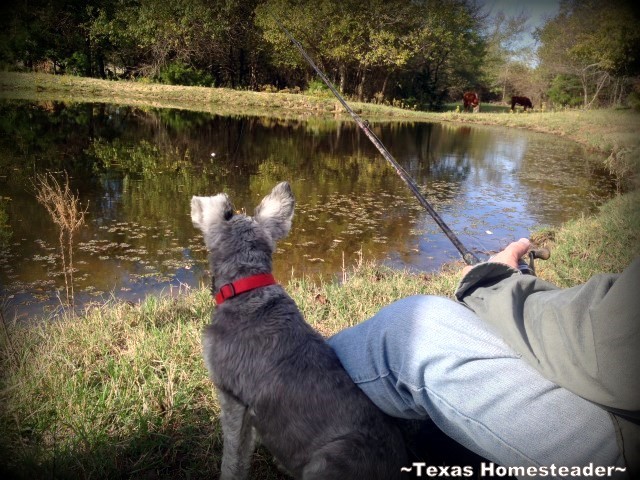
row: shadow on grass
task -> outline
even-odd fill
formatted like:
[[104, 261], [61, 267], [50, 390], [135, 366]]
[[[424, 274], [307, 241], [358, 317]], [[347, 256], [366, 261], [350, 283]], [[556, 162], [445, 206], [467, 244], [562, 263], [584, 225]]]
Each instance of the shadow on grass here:
[[[5, 431], [0, 440], [0, 475], [5, 479], [123, 479], [127, 478], [144, 479], [207, 479], [218, 478], [222, 446], [222, 436], [219, 420], [211, 420], [213, 414], [206, 410], [188, 411], [192, 423], [166, 427], [162, 429], [151, 428], [126, 438], [121, 438], [105, 435], [86, 441], [76, 439], [71, 446], [65, 447], [52, 445], [48, 448], [44, 446], [44, 439], [29, 438], [29, 432], [24, 432], [20, 435], [7, 435]], [[279, 480], [290, 478], [278, 470], [268, 451], [261, 447], [253, 454], [250, 479]], [[147, 420], [150, 426], [159, 421], [150, 414]]]
[[[210, 410], [199, 408], [181, 412], [179, 416], [190, 420], [158, 427], [159, 419], [157, 415], [148, 414], [137, 423], [141, 425], [136, 434], [123, 438], [106, 434], [96, 435], [90, 439], [75, 438], [65, 445], [56, 444], [54, 440], [43, 435], [37, 436], [31, 432], [4, 432], [0, 437], [0, 475], [6, 479], [176, 479], [207, 479], [218, 478], [222, 447], [222, 435], [219, 421]], [[488, 461], [461, 446], [446, 436], [431, 422], [409, 422], [399, 421], [410, 449], [410, 463], [421, 462], [433, 466], [449, 466], [447, 477], [452, 478], [466, 478], [462, 475], [456, 476], [454, 467], [471, 467], [477, 479], [481, 463]], [[262, 446], [253, 453], [250, 480], [284, 480], [290, 478], [278, 469], [270, 453]], [[405, 478], [415, 478], [417, 472], [413, 472]]]

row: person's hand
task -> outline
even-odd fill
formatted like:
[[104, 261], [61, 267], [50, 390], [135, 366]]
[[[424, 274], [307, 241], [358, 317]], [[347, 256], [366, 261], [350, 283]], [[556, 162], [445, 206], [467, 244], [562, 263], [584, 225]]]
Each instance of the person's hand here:
[[[505, 249], [489, 259], [488, 262], [497, 262], [505, 264], [517, 269], [519, 259], [526, 254], [530, 246], [530, 242], [527, 238], [522, 238], [508, 245]], [[472, 266], [466, 266], [463, 270], [463, 276], [471, 270]]]

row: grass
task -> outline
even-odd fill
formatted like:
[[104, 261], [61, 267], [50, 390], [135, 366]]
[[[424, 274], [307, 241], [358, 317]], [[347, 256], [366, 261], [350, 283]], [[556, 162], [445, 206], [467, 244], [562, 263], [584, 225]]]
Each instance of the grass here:
[[[0, 392], [0, 471], [11, 478], [212, 478], [218, 473], [222, 441], [218, 420], [219, 408], [200, 355], [200, 332], [209, 319], [213, 303], [205, 287], [160, 297], [151, 297], [137, 305], [114, 301], [89, 308], [76, 316], [15, 326], [3, 318], [0, 340], [1, 387]], [[629, 190], [606, 203], [596, 215], [577, 218], [560, 228], [536, 232], [533, 239], [552, 248], [551, 260], [536, 263], [539, 276], [562, 287], [581, 283], [597, 272], [620, 272], [640, 250], [640, 191], [637, 187], [640, 135], [640, 115], [630, 111], [611, 110], [590, 112], [575, 111], [519, 113], [485, 112], [476, 114], [415, 112], [357, 103], [360, 112], [377, 118], [487, 124], [529, 129], [565, 136], [603, 153], [607, 164]], [[331, 99], [290, 94], [274, 94], [164, 86], [38, 75], [0, 74], [0, 97], [84, 101], [105, 101], [233, 113], [277, 116], [340, 115]], [[361, 262], [344, 274], [344, 282], [324, 282], [311, 278], [293, 278], [286, 287], [312, 325], [326, 336], [366, 319], [384, 305], [405, 296], [418, 293], [452, 296], [460, 276], [461, 262], [430, 275], [414, 274]], [[263, 479], [283, 478], [266, 451], [260, 450], [253, 456], [252, 477]]]
[[596, 273], [620, 272], [636, 257], [640, 254], [640, 190], [635, 190], [625, 195], [619, 195], [600, 207], [599, 214], [592, 216], [582, 216], [569, 222], [556, 231], [542, 229], [534, 233], [533, 238], [537, 243], [550, 247], [552, 254], [551, 259], [545, 262], [537, 262], [537, 272], [539, 276], [561, 287], [569, 287], [583, 283]]

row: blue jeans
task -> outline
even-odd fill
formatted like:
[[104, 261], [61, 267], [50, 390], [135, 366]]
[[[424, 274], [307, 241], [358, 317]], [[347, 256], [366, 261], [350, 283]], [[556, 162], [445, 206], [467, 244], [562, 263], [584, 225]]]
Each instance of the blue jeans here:
[[389, 415], [407, 419], [430, 419], [447, 435], [470, 450], [502, 467], [581, 466], [592, 465], [624, 467], [612, 420], [606, 411], [547, 380], [524, 361], [487, 325], [469, 309], [449, 299], [432, 296], [411, 296], [385, 307], [369, 320], [336, 334], [328, 340], [352, 378], [376, 405]]

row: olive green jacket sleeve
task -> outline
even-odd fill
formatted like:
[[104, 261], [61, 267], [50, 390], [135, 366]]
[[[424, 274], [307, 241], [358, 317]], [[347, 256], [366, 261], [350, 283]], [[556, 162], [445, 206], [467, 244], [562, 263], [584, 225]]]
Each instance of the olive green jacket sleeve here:
[[477, 265], [464, 276], [456, 293], [457, 299], [469, 307], [485, 321], [494, 326], [507, 343], [546, 378], [586, 399], [598, 404], [610, 412], [622, 453], [627, 464], [630, 478], [640, 478], [640, 257], [620, 275], [598, 274], [583, 285], [563, 290], [534, 276], [522, 274], [517, 270], [500, 263], [485, 263]]
[[495, 327], [508, 344], [547, 379], [611, 411], [632, 419], [640, 419], [640, 257], [620, 275], [598, 274], [582, 285], [562, 290], [532, 275], [524, 275], [507, 265], [496, 263], [485, 263], [475, 266], [462, 280], [456, 293], [457, 299], [472, 309], [484, 320]]

